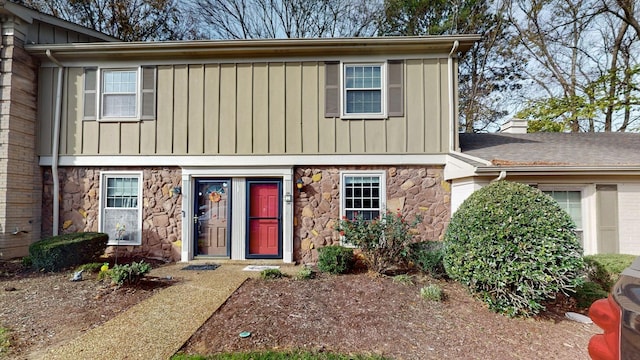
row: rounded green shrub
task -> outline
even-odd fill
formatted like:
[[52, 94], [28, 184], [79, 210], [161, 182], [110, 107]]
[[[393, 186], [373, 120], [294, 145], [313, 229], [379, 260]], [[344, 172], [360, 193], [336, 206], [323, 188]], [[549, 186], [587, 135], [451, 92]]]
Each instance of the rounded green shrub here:
[[327, 272], [333, 274], [343, 274], [348, 272], [353, 268], [355, 261], [353, 251], [353, 249], [340, 246], [335, 246], [326, 246], [318, 249], [318, 269], [323, 272]]
[[538, 190], [523, 184], [501, 181], [491, 184], [475, 192], [464, 202], [453, 216], [445, 234], [445, 251], [444, 264], [447, 274], [453, 279], [462, 283], [489, 305], [492, 310], [511, 316], [532, 316], [544, 309], [543, 303], [562, 291], [571, 291], [580, 281], [579, 277], [582, 267], [582, 250], [574, 231], [575, 226], [570, 216], [560, 208], [554, 199]]
[[33, 267], [37, 269], [43, 269], [47, 271], [56, 271], [90, 262], [96, 262], [99, 258], [104, 253], [107, 246], [108, 238], [107, 233], [89, 232], [72, 233], [49, 237], [41, 240], [30, 245], [29, 250], [29, 254]]
[[600, 299], [607, 298], [608, 292], [603, 289], [598, 283], [587, 281], [577, 286], [573, 295], [572, 293], [572, 297], [576, 299], [577, 306], [581, 308], [589, 308], [592, 303]]

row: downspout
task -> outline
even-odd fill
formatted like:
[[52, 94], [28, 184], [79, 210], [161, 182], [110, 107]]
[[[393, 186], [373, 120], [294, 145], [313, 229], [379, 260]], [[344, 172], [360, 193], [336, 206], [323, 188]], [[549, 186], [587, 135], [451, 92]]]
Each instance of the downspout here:
[[455, 75], [453, 67], [453, 58], [459, 46], [459, 41], [455, 40], [453, 46], [448, 57], [449, 83], [449, 88], [448, 86], [449, 94], [449, 114], [450, 126], [451, 126], [449, 134], [449, 152], [455, 151], [455, 133], [457, 132], [457, 128], [455, 112], [455, 105], [454, 98], [455, 94], [454, 87]]
[[64, 67], [58, 60], [54, 58], [49, 48], [46, 51], [46, 55], [58, 68], [58, 78], [56, 94], [56, 100], [54, 118], [52, 153], [52, 165], [51, 165], [53, 181], [53, 230], [53, 236], [58, 235], [59, 225], [59, 197], [60, 185], [58, 175], [59, 147], [59, 139], [61, 116], [62, 86]]
[[493, 179], [490, 181], [491, 183], [503, 180], [506, 178], [507, 172], [505, 170], [501, 170], [503, 171], [500, 171], [499, 176], [497, 178]]

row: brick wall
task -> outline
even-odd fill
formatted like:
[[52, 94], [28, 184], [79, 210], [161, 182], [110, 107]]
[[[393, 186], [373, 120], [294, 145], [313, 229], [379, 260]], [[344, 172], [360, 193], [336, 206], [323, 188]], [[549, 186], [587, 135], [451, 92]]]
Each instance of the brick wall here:
[[0, 241], [0, 258], [12, 258], [27, 255], [28, 247], [31, 243], [40, 239], [41, 197], [41, 173], [36, 152], [36, 130], [37, 62], [24, 51], [22, 40], [12, 35], [3, 35], [2, 40], [0, 74]]

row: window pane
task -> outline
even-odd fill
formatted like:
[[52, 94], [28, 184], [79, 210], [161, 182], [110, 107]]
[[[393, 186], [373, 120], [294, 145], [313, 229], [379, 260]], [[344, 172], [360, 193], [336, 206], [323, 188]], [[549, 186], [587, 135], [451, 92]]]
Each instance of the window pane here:
[[346, 96], [346, 112], [355, 114], [360, 113], [381, 113], [381, 90], [348, 90]]
[[103, 98], [103, 116], [108, 117], [132, 117], [136, 115], [136, 95], [109, 95], [105, 94]]
[[120, 178], [112, 177], [108, 177], [106, 183], [106, 206], [109, 208], [137, 208], [138, 202], [138, 177], [132, 178], [124, 177]]

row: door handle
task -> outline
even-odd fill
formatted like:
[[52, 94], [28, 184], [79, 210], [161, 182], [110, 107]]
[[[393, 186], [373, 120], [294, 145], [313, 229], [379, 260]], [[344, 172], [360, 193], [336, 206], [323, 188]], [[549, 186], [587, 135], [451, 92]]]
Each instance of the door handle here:
[[194, 223], [194, 224], [198, 224], [199, 219], [197, 215], [193, 217]]

